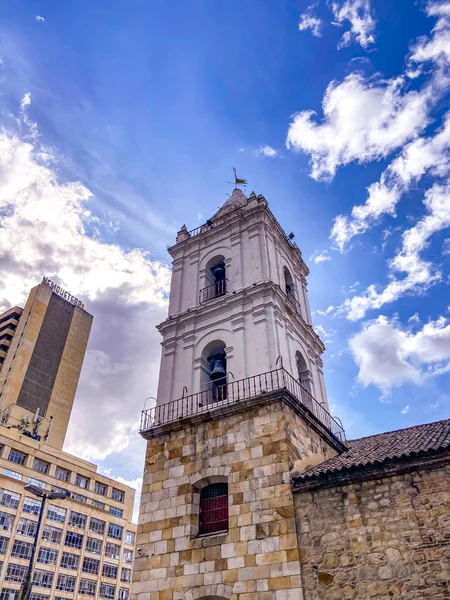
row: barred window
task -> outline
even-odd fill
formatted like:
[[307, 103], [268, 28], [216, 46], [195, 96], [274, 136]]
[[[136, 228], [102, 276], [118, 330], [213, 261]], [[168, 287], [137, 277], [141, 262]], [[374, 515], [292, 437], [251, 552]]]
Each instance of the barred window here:
[[50, 571], [41, 570], [35, 569], [33, 579], [33, 584], [45, 588], [51, 588], [53, 581], [54, 572]]
[[73, 532], [68, 532], [66, 533], [65, 544], [66, 546], [81, 549], [83, 541], [83, 535]]
[[96, 576], [99, 572], [99, 569], [100, 561], [89, 557], [85, 557], [83, 563], [82, 568], [82, 572], [87, 573], [95, 574]]
[[92, 505], [96, 507], [104, 510], [105, 508], [105, 503], [99, 501], [94, 499], [92, 499], [91, 502]]
[[0, 600], [18, 600], [19, 598], [19, 592], [20, 591], [9, 588], [2, 588], [1, 592], [0, 593]]
[[99, 534], [104, 534], [106, 523], [105, 521], [92, 517], [90, 518], [89, 529], [92, 531]]
[[24, 466], [26, 462], [27, 458], [27, 455], [15, 450], [11, 449], [9, 455], [8, 460], [11, 462]]
[[116, 559], [119, 559], [120, 551], [121, 546], [107, 541], [105, 551], [105, 556]]
[[126, 531], [125, 542], [126, 544], [130, 545], [134, 545], [135, 539], [135, 533], [131, 531]]
[[48, 595], [36, 592], [31, 592], [29, 600], [49, 600], [50, 596]]
[[58, 528], [49, 525], [45, 525], [43, 529], [42, 540], [53, 543], [58, 544], [61, 542], [62, 530]]
[[4, 576], [5, 581], [12, 581], [21, 583], [25, 576], [27, 569], [27, 565], [21, 565], [14, 563], [9, 563], [5, 577]]
[[115, 593], [115, 586], [110, 584], [105, 583], [101, 583], [100, 588], [100, 598], [113, 599], [114, 599]]
[[56, 492], [64, 494], [68, 497], [70, 496], [70, 492], [67, 489], [52, 485], [51, 490], [54, 492]]
[[78, 501], [83, 503], [87, 503], [87, 497], [83, 495], [73, 492], [70, 494], [72, 498]]
[[116, 565], [108, 563], [104, 563], [103, 566], [102, 575], [107, 578], [116, 579], [118, 574], [118, 568]]
[[110, 514], [114, 515], [115, 516], [122, 517], [123, 515], [123, 510], [112, 506], [110, 506], [109, 510]]
[[42, 481], [34, 478], [32, 477], [28, 477], [28, 484], [36, 486], [42, 489], [45, 489], [46, 487], [46, 486], [45, 482]]
[[115, 539], [121, 539], [123, 534], [123, 527], [110, 523], [108, 529], [108, 536]]
[[0, 505], [15, 509], [17, 509], [20, 501], [21, 495], [0, 487]]
[[13, 522], [14, 520], [14, 515], [0, 511], [0, 530], [7, 531], [11, 531]]
[[34, 544], [19, 540], [15, 540], [13, 546], [11, 553], [12, 558], [13, 557], [27, 559], [31, 558], [31, 554], [33, 545]]
[[61, 591], [74, 592], [75, 588], [75, 585], [76, 577], [74, 576], [59, 574], [57, 582], [56, 589]]
[[68, 482], [70, 477], [70, 471], [60, 467], [56, 467], [55, 474], [55, 478], [59, 480], [64, 482]]
[[103, 542], [102, 540], [96, 538], [88, 537], [87, 539], [85, 551], [88, 552], [96, 554], [101, 554]]
[[126, 568], [122, 568], [121, 571], [121, 575], [120, 580], [121, 582], [130, 583], [131, 581], [131, 569]]
[[77, 473], [75, 481], [75, 485], [81, 488], [85, 489], [87, 488], [89, 483], [89, 479], [78, 474]]
[[60, 565], [63, 568], [74, 570], [77, 570], [79, 565], [79, 561], [80, 559], [79, 555], [67, 552], [63, 552]]
[[66, 509], [60, 507], [55, 505], [50, 504], [49, 506], [48, 504], [47, 515], [48, 520], [52, 520], [60, 523], [64, 523], [66, 516]]
[[86, 525], [87, 517], [87, 516], [81, 513], [79, 513], [75, 511], [71, 511], [69, 521], [69, 525], [79, 528], [84, 529]]
[[124, 492], [121, 490], [120, 490], [113, 488], [112, 491], [112, 499], [117, 501], [122, 502], [124, 501]]
[[123, 557], [122, 561], [125, 563], [132, 563], [133, 559], [133, 551], [128, 549], [124, 549]]
[[95, 596], [96, 594], [96, 581], [89, 580], [85, 579], [81, 579], [79, 586], [79, 594], [89, 596]]
[[7, 476], [15, 479], [20, 481], [23, 479], [23, 475], [15, 471], [5, 468], [4, 467], [3, 474]]
[[35, 515], [39, 515], [40, 509], [41, 509], [42, 501], [37, 499], [33, 498], [26, 497], [24, 501], [23, 508], [23, 512], [29, 513]]
[[228, 530], [228, 483], [217, 483], [201, 488], [200, 495], [199, 530], [199, 535], [224, 531]]
[[119, 592], [118, 600], [128, 600], [129, 596], [129, 590], [125, 588], [121, 588], [120, 587]]
[[33, 462], [33, 470], [34, 470], [42, 474], [47, 474], [49, 470], [50, 466], [50, 464], [37, 458], [35, 458]]
[[94, 488], [94, 492], [99, 494], [103, 496], [105, 496], [107, 491], [107, 487], [106, 485], [99, 482], [95, 482]]
[[54, 549], [45, 547], [41, 547], [37, 558], [37, 562], [44, 564], [51, 565], [55, 565], [57, 561], [58, 551]]
[[8, 537], [0, 536], [0, 554], [6, 554], [6, 552], [8, 545], [9, 539]]
[[37, 522], [22, 517], [19, 521], [17, 532], [19, 534], [30, 537], [34, 537], [37, 527]]

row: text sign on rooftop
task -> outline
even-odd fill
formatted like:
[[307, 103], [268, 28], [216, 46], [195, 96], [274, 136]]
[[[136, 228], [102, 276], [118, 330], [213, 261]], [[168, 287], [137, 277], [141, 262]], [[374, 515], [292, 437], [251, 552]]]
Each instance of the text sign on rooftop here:
[[81, 307], [79, 308], [84, 309], [84, 304], [74, 296], [52, 281], [48, 277], [44, 277], [42, 281], [45, 285], [49, 286], [52, 290], [54, 292], [70, 302], [76, 306]]

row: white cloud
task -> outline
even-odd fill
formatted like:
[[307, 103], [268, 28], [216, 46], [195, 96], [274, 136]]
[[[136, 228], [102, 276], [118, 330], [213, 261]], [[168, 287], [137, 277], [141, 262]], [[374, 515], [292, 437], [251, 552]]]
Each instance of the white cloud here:
[[316, 37], [321, 37], [322, 33], [323, 21], [319, 18], [313, 14], [314, 10], [317, 5], [317, 3], [309, 6], [304, 13], [300, 16], [299, 29], [301, 31], [305, 31], [310, 30], [312, 34]]
[[330, 343], [333, 341], [334, 337], [336, 334], [336, 330], [332, 329], [326, 330], [323, 326], [319, 325], [315, 325], [314, 328], [315, 331], [321, 338], [325, 343]]
[[311, 261], [317, 264], [323, 262], [330, 261], [331, 259], [331, 255], [330, 257], [327, 250], [320, 252], [318, 251], [313, 254], [309, 259]]
[[397, 77], [389, 80], [375, 79], [365, 79], [359, 73], [351, 73], [340, 83], [333, 81], [329, 84], [324, 96], [322, 106], [324, 116], [321, 122], [317, 122], [314, 111], [308, 110], [297, 113], [293, 118], [289, 127], [286, 144], [288, 148], [304, 152], [310, 156], [311, 176], [316, 180], [333, 178], [339, 166], [348, 164], [354, 161], [362, 163], [383, 158], [415, 137], [427, 126], [430, 95], [429, 91], [406, 91], [404, 77]]
[[395, 319], [390, 320], [384, 316], [380, 316], [375, 320], [365, 324], [360, 332], [350, 339], [350, 345], [355, 361], [359, 367], [358, 379], [365, 387], [372, 384], [379, 387], [384, 393], [388, 393], [391, 388], [400, 386], [406, 383], [420, 384], [430, 377], [437, 376], [445, 372], [450, 366], [450, 325], [448, 319], [441, 317], [424, 325], [422, 329], [415, 332], [407, 329], [403, 329]]
[[23, 112], [31, 103], [31, 94], [32, 93], [29, 92], [25, 93], [21, 101], [20, 108]]
[[[421, 258], [422, 251], [428, 246], [430, 238], [437, 232], [450, 227], [450, 183], [446, 181], [445, 185], [435, 184], [427, 191], [423, 202], [427, 212], [414, 226], [403, 232], [401, 249], [389, 263], [390, 275], [390, 282], [379, 292], [374, 285], [369, 286], [363, 294], [347, 299], [339, 309], [340, 312], [344, 312], [350, 320], [362, 319], [368, 310], [381, 308], [385, 304], [392, 303], [405, 294], [422, 293], [432, 285], [440, 281], [442, 277], [440, 270], [427, 261]], [[402, 278], [395, 275], [399, 273], [405, 274]]]
[[36, 21], [41, 22], [45, 22], [46, 20], [45, 18], [39, 15], [38, 15], [35, 17]]
[[270, 146], [267, 145], [257, 150], [257, 155], [262, 155], [266, 157], [274, 158], [278, 155], [278, 151]]
[[[136, 436], [139, 416], [144, 398], [155, 392], [159, 360], [159, 337], [153, 326], [165, 318], [170, 271], [167, 265], [152, 259], [147, 252], [139, 249], [125, 251], [117, 245], [103, 242], [101, 237], [102, 223], [89, 209], [90, 191], [80, 182], [62, 183], [52, 165], [57, 156], [46, 147], [44, 154], [36, 141], [28, 142], [4, 131], [0, 136], [0, 160], [2, 185], [0, 191], [1, 225], [0, 256], [2, 275], [0, 283], [0, 310], [15, 304], [23, 304], [30, 288], [47, 275], [84, 300], [87, 310], [95, 316], [70, 425], [66, 447], [74, 454], [96, 461], [127, 447], [131, 437]], [[98, 230], [94, 238], [88, 232], [93, 223]]]
[[450, 238], [447, 238], [444, 242], [442, 246], [442, 254], [445, 256], [449, 256], [450, 254]]
[[411, 406], [407, 405], [401, 410], [401, 414], [408, 414], [410, 411], [410, 407]]
[[342, 48], [347, 46], [354, 42], [359, 43], [363, 48], [367, 48], [370, 44], [374, 43], [375, 21], [371, 13], [370, 0], [346, 0], [341, 4], [338, 2], [333, 2], [332, 9], [336, 24], [341, 25], [347, 21], [350, 25], [350, 31], [346, 31], [343, 35], [337, 47]]

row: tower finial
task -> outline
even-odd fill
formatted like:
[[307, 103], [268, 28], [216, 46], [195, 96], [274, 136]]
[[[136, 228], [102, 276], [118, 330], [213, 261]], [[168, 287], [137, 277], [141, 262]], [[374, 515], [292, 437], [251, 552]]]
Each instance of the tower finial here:
[[235, 182], [234, 182], [236, 186], [239, 185], [244, 185], [244, 187], [247, 183], [247, 181], [246, 179], [238, 178], [237, 175], [237, 171], [235, 167], [233, 167]]

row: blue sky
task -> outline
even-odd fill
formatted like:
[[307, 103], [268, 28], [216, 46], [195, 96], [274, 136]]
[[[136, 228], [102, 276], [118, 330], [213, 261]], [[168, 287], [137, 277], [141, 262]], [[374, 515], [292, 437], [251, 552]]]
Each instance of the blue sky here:
[[[301, 1], [163, 1], [56, 2], [19, 0], [2, 7], [2, 132], [4, 192], [2, 199], [4, 304], [23, 303], [28, 288], [46, 274], [83, 297], [96, 318], [68, 442], [68, 450], [84, 453], [114, 475], [133, 481], [140, 477], [142, 444], [136, 437], [136, 419], [145, 396], [155, 395], [160, 344], [153, 326], [164, 318], [169, 277], [167, 248], [182, 223], [193, 229], [228, 198], [233, 165], [249, 182], [247, 190], [264, 194], [284, 229], [292, 231], [311, 270], [309, 289], [314, 322], [328, 347], [324, 359], [329, 401], [353, 437], [448, 417], [450, 404], [450, 311], [449, 276], [450, 258], [449, 137], [450, 4], [444, 0], [433, 2], [346, 0], [310, 3]], [[99, 439], [92, 424], [94, 415], [105, 420], [104, 435]], [[124, 327], [121, 342], [117, 345], [114, 327]]]

